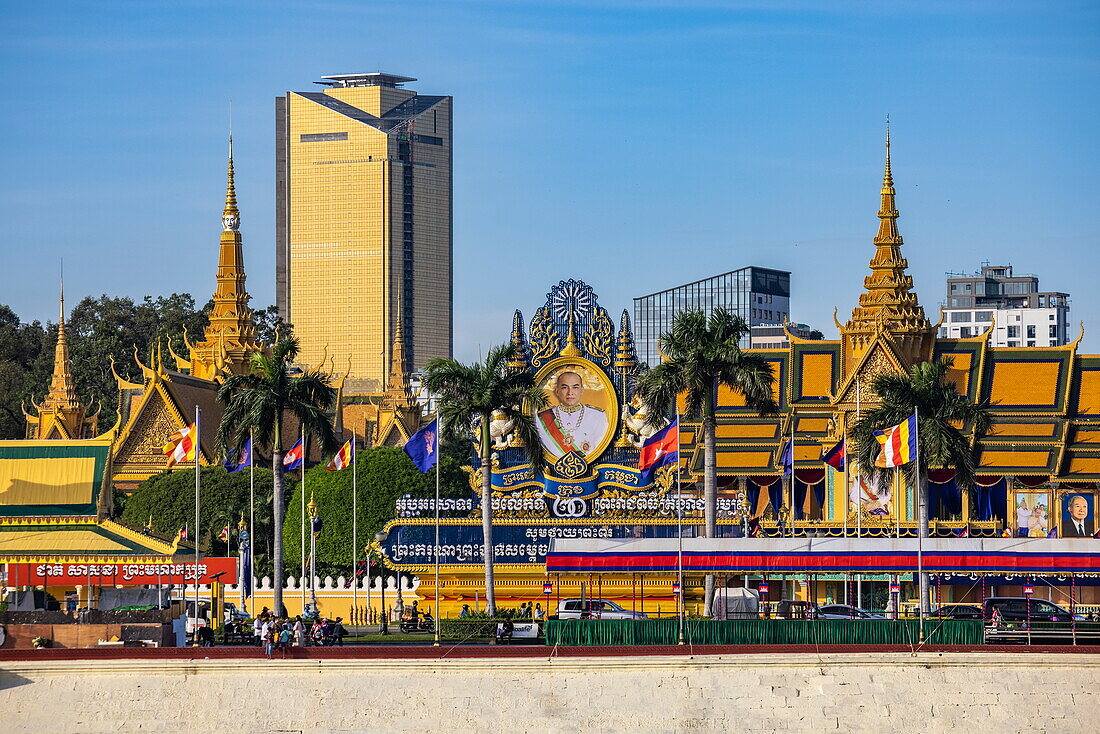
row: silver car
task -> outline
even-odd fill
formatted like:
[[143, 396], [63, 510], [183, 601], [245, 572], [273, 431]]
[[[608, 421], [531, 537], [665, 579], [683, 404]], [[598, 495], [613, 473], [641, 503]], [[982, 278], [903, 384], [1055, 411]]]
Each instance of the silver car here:
[[646, 614], [625, 609], [614, 602], [602, 599], [586, 599], [574, 598], [561, 600], [558, 605], [557, 615], [559, 619], [643, 619], [648, 618]]

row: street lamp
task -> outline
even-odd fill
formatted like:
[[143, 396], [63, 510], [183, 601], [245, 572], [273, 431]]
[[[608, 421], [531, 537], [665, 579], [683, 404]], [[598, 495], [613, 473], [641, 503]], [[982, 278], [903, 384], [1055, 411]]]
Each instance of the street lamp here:
[[310, 500], [307, 506], [307, 510], [310, 521], [311, 528], [310, 541], [310, 576], [309, 580], [310, 590], [310, 601], [313, 612], [316, 614], [317, 610], [317, 600], [315, 591], [316, 579], [316, 541], [322, 525], [322, 521], [318, 516], [318, 507], [316, 503], [314, 494], [311, 492]]

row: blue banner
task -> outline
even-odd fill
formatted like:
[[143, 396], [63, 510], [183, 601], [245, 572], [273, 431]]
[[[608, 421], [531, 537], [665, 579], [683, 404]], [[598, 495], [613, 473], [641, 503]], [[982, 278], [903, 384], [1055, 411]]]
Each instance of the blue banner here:
[[639, 469], [619, 464], [603, 464], [592, 467], [593, 471], [589, 475], [573, 479], [565, 479], [556, 477], [549, 473], [543, 475], [541, 481], [534, 476], [530, 464], [500, 470], [494, 469], [491, 475], [491, 486], [496, 491], [512, 491], [534, 487], [541, 487], [548, 498], [581, 499], [590, 499], [598, 495], [602, 489], [624, 489], [634, 491], [642, 491], [654, 487], [653, 481], [647, 481]]

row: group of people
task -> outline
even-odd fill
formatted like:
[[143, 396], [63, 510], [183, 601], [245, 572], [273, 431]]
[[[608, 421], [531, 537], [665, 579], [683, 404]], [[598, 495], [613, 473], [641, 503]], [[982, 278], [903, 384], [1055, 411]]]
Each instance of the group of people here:
[[334, 621], [326, 618], [307, 619], [297, 616], [292, 619], [279, 619], [265, 607], [253, 621], [253, 638], [257, 646], [263, 646], [268, 655], [277, 650], [284, 650], [290, 647], [321, 646], [343, 646], [343, 641], [348, 633], [342, 622], [342, 617], [336, 617]]
[[[513, 619], [540, 621], [545, 620], [545, 613], [540, 603], [523, 602], [519, 608], [516, 614], [512, 615]], [[463, 604], [458, 618], [470, 618], [474, 613], [469, 604]]]

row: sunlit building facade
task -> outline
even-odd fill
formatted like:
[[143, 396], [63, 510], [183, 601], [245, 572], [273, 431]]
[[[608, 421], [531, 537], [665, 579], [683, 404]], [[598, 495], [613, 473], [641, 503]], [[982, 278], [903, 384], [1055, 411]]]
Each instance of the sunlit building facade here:
[[389, 74], [373, 73], [322, 77], [320, 92], [289, 92], [276, 99], [276, 288], [279, 313], [292, 324], [301, 344], [300, 363], [316, 366], [327, 359], [329, 367], [342, 372], [350, 366], [349, 391], [379, 391], [386, 387], [395, 333], [402, 330], [409, 366], [419, 370], [430, 357], [450, 357], [452, 350], [452, 97], [420, 95], [402, 86], [416, 79]]

